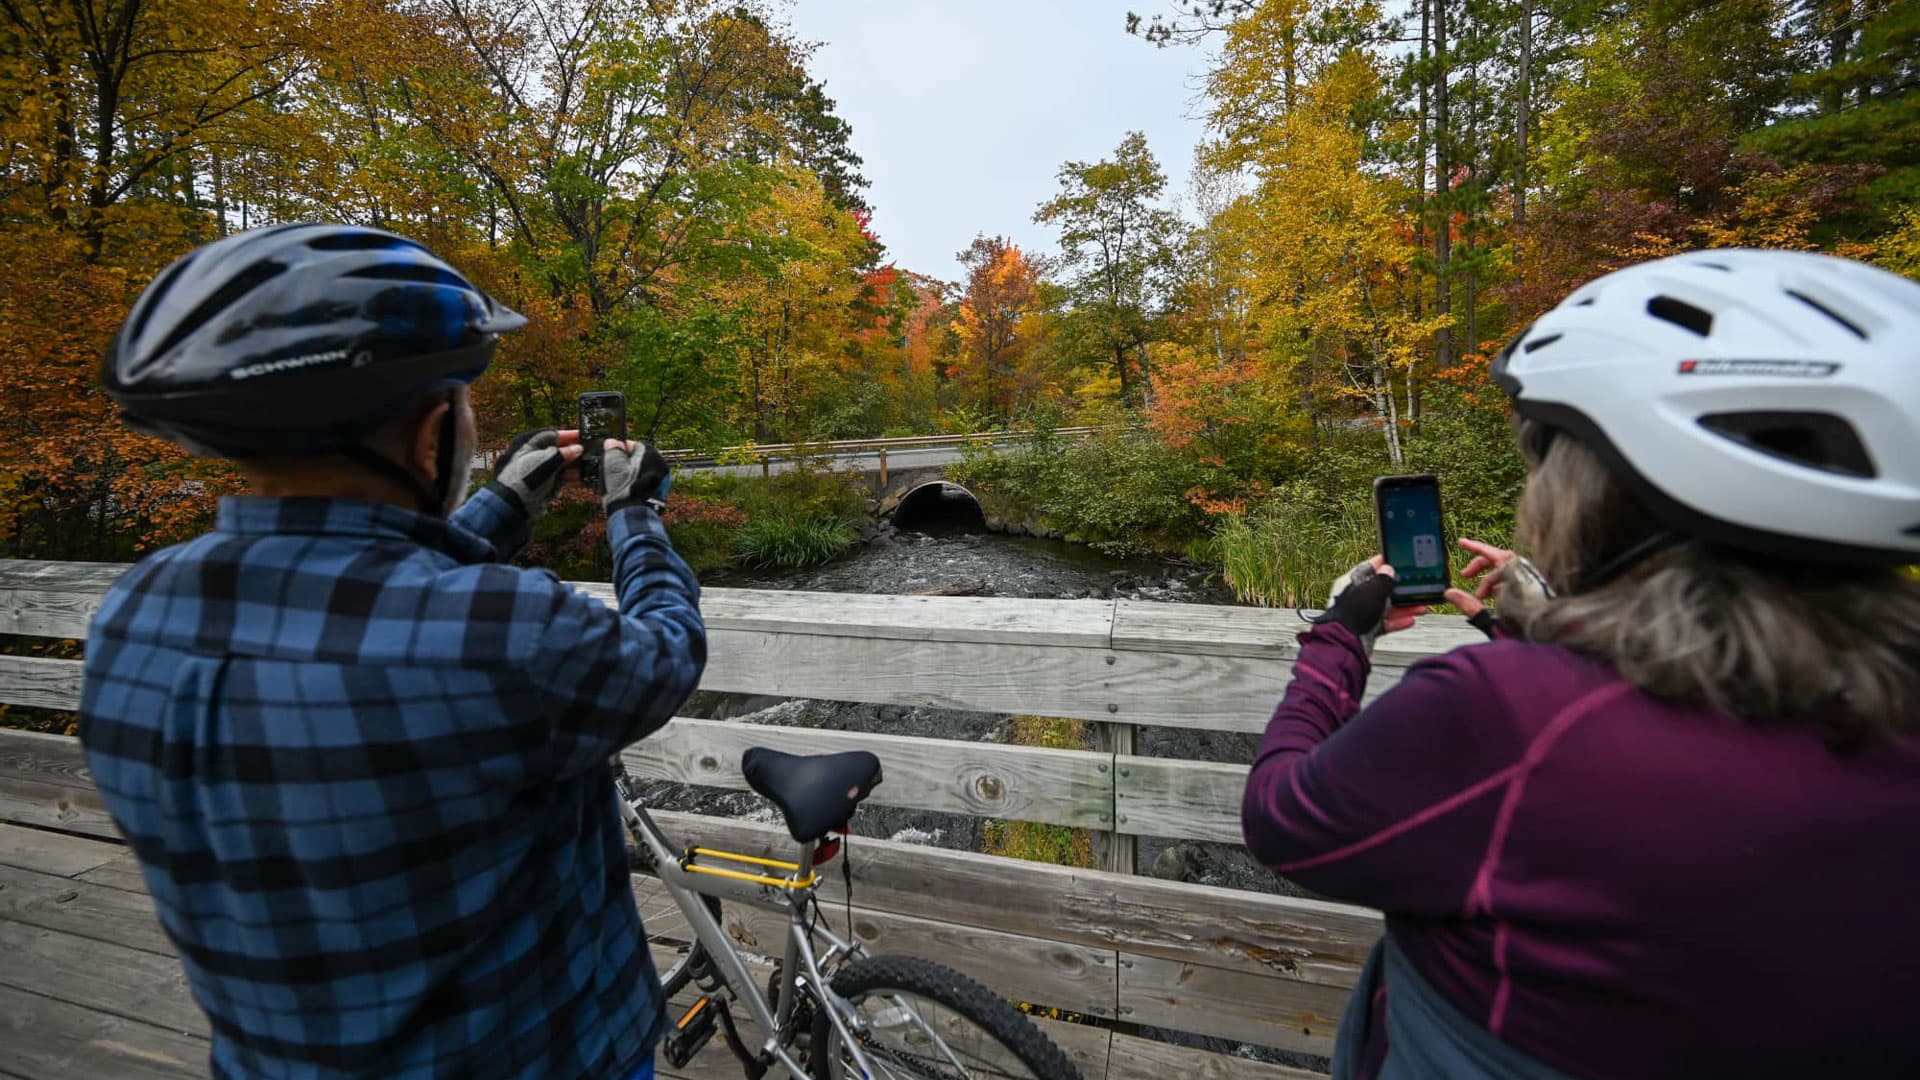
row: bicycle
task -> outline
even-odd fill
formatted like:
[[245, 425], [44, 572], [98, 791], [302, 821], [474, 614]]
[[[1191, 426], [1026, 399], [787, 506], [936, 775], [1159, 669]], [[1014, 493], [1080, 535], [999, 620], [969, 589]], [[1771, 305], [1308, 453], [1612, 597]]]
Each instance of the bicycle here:
[[[881, 762], [868, 751], [802, 757], [754, 747], [742, 757], [747, 786], [776, 805], [800, 851], [792, 862], [694, 847], [677, 848], [653, 820], [635, 782], [616, 757], [613, 766], [623, 821], [636, 843], [634, 867], [657, 877], [670, 902], [642, 920], [650, 945], [673, 950], [676, 958], [661, 978], [668, 1002], [692, 986], [700, 995], [672, 1024], [659, 1049], [668, 1067], [683, 1068], [721, 1031], [749, 1079], [758, 1080], [777, 1064], [798, 1080], [872, 1080], [880, 1077], [1080, 1080], [1073, 1062], [1021, 1012], [974, 980], [929, 960], [902, 956], [869, 956], [858, 943], [840, 939], [824, 925], [817, 893], [821, 867], [841, 853], [842, 841], [828, 836], [844, 830], [854, 811], [881, 780]], [[788, 915], [785, 949], [763, 991], [722, 924], [723, 899]], [[742, 1034], [732, 1007], [738, 1003], [765, 1037], [754, 1051]]]

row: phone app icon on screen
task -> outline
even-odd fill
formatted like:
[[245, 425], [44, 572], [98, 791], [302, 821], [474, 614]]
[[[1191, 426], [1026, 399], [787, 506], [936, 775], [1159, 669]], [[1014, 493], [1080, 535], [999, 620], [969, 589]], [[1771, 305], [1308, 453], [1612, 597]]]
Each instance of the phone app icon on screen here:
[[1412, 539], [1415, 568], [1426, 569], [1440, 565], [1440, 554], [1438, 536], [1427, 533], [1414, 535]]

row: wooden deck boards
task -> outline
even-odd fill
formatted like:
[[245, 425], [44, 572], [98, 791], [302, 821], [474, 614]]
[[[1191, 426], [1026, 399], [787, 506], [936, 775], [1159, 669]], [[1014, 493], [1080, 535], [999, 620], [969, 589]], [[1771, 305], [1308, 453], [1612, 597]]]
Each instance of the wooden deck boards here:
[[[0, 824], [0, 957], [0, 1046], [0, 1078], [11, 1080], [170, 1080], [207, 1076], [208, 1024], [190, 993], [175, 953], [158, 923], [131, 856], [118, 844], [16, 825]], [[1182, 1073], [1207, 1080], [1309, 1080], [1316, 1074], [1180, 1048], [1090, 1027], [1040, 1021], [1052, 1037], [1075, 1058], [1087, 1076], [1144, 1080]], [[658, 1073], [667, 1080], [729, 1080], [742, 1074], [724, 1046], [717, 1042], [687, 1067]]]
[[[207, 1076], [207, 1019], [193, 1000], [175, 953], [157, 922], [132, 859], [120, 845], [0, 823], [0, 957], [0, 1046], [0, 1076], [20, 1080], [157, 1080]], [[659, 1072], [666, 1080], [717, 1080], [741, 1075], [722, 1047], [716, 1047], [685, 1070]]]

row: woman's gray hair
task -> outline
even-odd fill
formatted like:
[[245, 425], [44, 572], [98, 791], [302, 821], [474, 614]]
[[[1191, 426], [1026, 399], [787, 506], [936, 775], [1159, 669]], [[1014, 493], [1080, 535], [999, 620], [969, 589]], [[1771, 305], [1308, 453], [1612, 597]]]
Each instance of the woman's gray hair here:
[[[1896, 568], [1823, 568], [1768, 560], [1688, 540], [1660, 551], [1609, 582], [1584, 590], [1582, 577], [1662, 529], [1587, 446], [1562, 432], [1555, 435], [1533, 469], [1519, 507], [1515, 540], [1561, 593], [1555, 599], [1529, 603], [1520, 596], [1509, 598], [1502, 616], [1528, 640], [1556, 643], [1610, 663], [1628, 682], [1660, 698], [1704, 704], [1750, 722], [1811, 722], [1835, 748], [1852, 749], [1889, 740], [1920, 726], [1920, 582]], [[1540, 446], [1539, 432], [1523, 431], [1523, 446]]]

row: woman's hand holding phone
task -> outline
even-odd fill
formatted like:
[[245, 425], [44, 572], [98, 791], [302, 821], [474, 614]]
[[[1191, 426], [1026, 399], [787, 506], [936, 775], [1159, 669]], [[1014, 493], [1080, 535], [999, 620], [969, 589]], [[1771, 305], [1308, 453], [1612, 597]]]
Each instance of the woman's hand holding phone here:
[[1379, 634], [1396, 632], [1412, 627], [1418, 617], [1429, 611], [1426, 605], [1393, 605], [1391, 601], [1395, 580], [1394, 571], [1382, 555], [1376, 555], [1368, 561], [1357, 565], [1333, 583], [1328, 608], [1312, 621], [1340, 623], [1354, 633], [1368, 651]]

